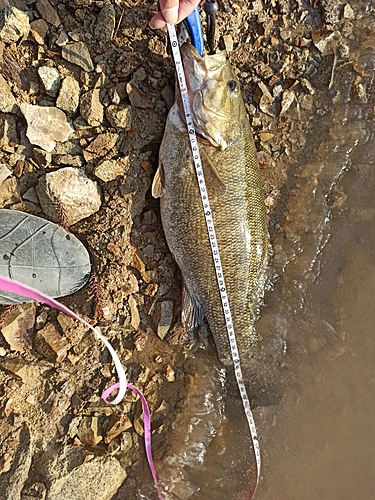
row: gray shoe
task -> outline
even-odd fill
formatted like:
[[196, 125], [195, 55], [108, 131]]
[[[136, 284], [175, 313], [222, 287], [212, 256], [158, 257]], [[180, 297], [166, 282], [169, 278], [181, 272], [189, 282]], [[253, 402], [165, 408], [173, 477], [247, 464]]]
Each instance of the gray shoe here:
[[[0, 209], [0, 275], [10, 278], [32, 287], [54, 298], [68, 295], [74, 293], [85, 285], [89, 278], [91, 270], [89, 255], [82, 243], [74, 236], [55, 224], [39, 217], [14, 210]], [[16, 304], [33, 301], [32, 299], [0, 290], [0, 304]]]

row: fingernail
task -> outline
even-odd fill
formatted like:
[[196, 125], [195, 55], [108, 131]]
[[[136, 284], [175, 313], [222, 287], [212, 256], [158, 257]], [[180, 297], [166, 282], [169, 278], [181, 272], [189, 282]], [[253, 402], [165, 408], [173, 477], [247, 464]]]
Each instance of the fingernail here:
[[177, 6], [170, 8], [166, 9], [163, 11], [163, 15], [167, 23], [174, 24], [176, 24], [178, 19], [178, 6]]

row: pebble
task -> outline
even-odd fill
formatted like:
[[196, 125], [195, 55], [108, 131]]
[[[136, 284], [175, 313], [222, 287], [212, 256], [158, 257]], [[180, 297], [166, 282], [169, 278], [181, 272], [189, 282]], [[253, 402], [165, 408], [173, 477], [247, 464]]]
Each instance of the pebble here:
[[47, 95], [54, 97], [57, 93], [59, 89], [61, 81], [60, 75], [56, 68], [51, 67], [47, 66], [42, 66], [38, 68], [38, 73], [41, 80], [45, 89]]
[[61, 47], [66, 45], [69, 41], [69, 38], [66, 32], [64, 31], [62, 31], [56, 40], [56, 45], [61, 46]]
[[80, 111], [81, 115], [86, 121], [90, 126], [98, 126], [102, 124], [104, 116], [104, 108], [100, 100], [100, 89], [98, 88], [89, 91], [80, 97]]
[[43, 19], [39, 19], [32, 21], [30, 24], [30, 29], [31, 33], [35, 40], [39, 45], [44, 45], [44, 40], [48, 32], [48, 26], [47, 22]]
[[60, 90], [56, 103], [57, 107], [69, 113], [75, 113], [77, 109], [79, 104], [80, 88], [79, 84], [75, 78], [71, 76], [67, 76], [63, 81]]
[[6, 164], [0, 164], [0, 187], [4, 181], [10, 176], [12, 175], [12, 171], [8, 168]]
[[55, 27], [58, 27], [61, 23], [59, 16], [48, 0], [38, 0], [37, 3], [37, 9], [44, 20], [51, 24]]
[[5, 326], [1, 331], [6, 341], [9, 345], [11, 350], [22, 352], [31, 348], [32, 344], [31, 339], [31, 335], [33, 331], [35, 321], [36, 309], [35, 303], [27, 306], [22, 306], [18, 309], [22, 312], [16, 316], [15, 319]]
[[130, 106], [120, 105], [110, 105], [106, 110], [106, 116], [108, 120], [113, 127], [120, 128], [127, 130], [130, 130], [132, 126], [132, 110]]
[[161, 340], [164, 340], [170, 329], [172, 324], [174, 314], [174, 310], [173, 301], [169, 300], [165, 300], [158, 303], [157, 308], [157, 313], [160, 318], [158, 322], [157, 330], [157, 334]]
[[172, 88], [168, 83], [163, 89], [161, 92], [161, 95], [166, 104], [168, 110], [173, 106], [175, 98], [175, 94], [173, 89]]
[[136, 331], [139, 328], [140, 322], [140, 317], [138, 309], [137, 303], [134, 297], [131, 295], [128, 300], [128, 303], [130, 311], [131, 320], [131, 324]]
[[11, 205], [15, 203], [21, 202], [21, 199], [17, 183], [17, 179], [14, 177], [10, 177], [4, 181], [1, 185], [0, 196], [0, 208], [3, 208], [7, 206]]
[[22, 112], [25, 117], [27, 124], [27, 130], [26, 134], [31, 144], [37, 145], [49, 152], [53, 151], [57, 141], [64, 142], [68, 140], [69, 136], [73, 133], [73, 129], [67, 121], [65, 113], [59, 109], [51, 106], [45, 107], [23, 103], [20, 106]]
[[111, 41], [114, 33], [116, 17], [114, 5], [110, 4], [106, 5], [102, 8], [97, 16], [94, 31], [94, 35], [95, 39], [103, 41]]
[[120, 160], [104, 160], [98, 164], [94, 169], [94, 175], [106, 183], [117, 178], [116, 177], [124, 175], [126, 170], [129, 168], [130, 164]]
[[128, 94], [130, 102], [133, 107], [146, 108], [152, 108], [153, 104], [150, 101], [147, 96], [137, 85], [133, 79], [126, 86], [126, 90]]
[[354, 19], [355, 15], [355, 14], [350, 4], [346, 4], [344, 7], [343, 15], [345, 19]]
[[115, 146], [119, 136], [118, 134], [108, 133], [100, 134], [86, 147], [86, 152], [93, 153], [97, 155], [104, 155], [107, 151], [112, 150]]
[[13, 113], [17, 111], [18, 107], [16, 104], [16, 101], [10, 89], [8, 84], [1, 74], [0, 77], [0, 112], [7, 113]]
[[94, 66], [88, 49], [84, 42], [80, 41], [62, 47], [62, 57], [68, 61], [81, 67], [85, 71], [89, 72], [94, 70]]
[[24, 12], [20, 10], [15, 7], [7, 5], [0, 10], [0, 39], [7, 43], [13, 43], [18, 41], [21, 37], [25, 37], [28, 35], [30, 28], [29, 19], [28, 15]]
[[280, 115], [281, 116], [286, 113], [287, 110], [289, 109], [295, 98], [295, 92], [291, 90], [287, 89], [283, 92], [282, 99]]
[[100, 189], [95, 181], [93, 181], [87, 177], [83, 169], [79, 169], [71, 167], [65, 167], [41, 177], [37, 186], [37, 192], [43, 212], [55, 222], [59, 222], [59, 216], [57, 212], [56, 200], [59, 200], [67, 213], [70, 223], [73, 224], [97, 212], [101, 205]]
[[60, 335], [56, 328], [52, 323], [49, 323], [36, 333], [34, 344], [37, 351], [48, 360], [53, 362], [57, 364], [61, 363], [65, 358], [67, 354], [68, 347], [65, 338]]

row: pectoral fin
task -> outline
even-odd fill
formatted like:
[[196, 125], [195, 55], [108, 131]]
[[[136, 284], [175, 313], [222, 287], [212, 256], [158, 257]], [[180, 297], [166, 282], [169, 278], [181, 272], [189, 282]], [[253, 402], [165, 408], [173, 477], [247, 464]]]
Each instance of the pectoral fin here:
[[165, 192], [164, 177], [164, 171], [162, 163], [159, 163], [159, 165], [154, 177], [154, 179], [152, 185], [152, 196], [155, 198], [159, 198], [163, 196]]
[[226, 193], [227, 189], [224, 183], [221, 178], [219, 173], [215, 165], [210, 157], [206, 151], [202, 147], [200, 151], [201, 154], [202, 166], [209, 197], [213, 197], [222, 196]]

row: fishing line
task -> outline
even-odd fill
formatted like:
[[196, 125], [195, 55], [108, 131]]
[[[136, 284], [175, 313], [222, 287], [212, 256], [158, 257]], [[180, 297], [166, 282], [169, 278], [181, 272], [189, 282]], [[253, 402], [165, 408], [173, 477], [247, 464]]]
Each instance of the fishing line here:
[[224, 277], [214, 225], [206, 187], [198, 145], [195, 128], [193, 121], [189, 98], [183, 66], [175, 27], [171, 24], [167, 24], [172, 50], [186, 121], [197, 179], [210, 243], [225, 320], [231, 351], [235, 374], [249, 428], [253, 446], [256, 462], [257, 473], [256, 478], [256, 483], [250, 498], [254, 496], [259, 480], [261, 468], [261, 460], [260, 449], [256, 427], [245, 385], [243, 379], [238, 349], [229, 304]]

